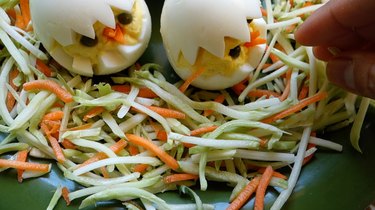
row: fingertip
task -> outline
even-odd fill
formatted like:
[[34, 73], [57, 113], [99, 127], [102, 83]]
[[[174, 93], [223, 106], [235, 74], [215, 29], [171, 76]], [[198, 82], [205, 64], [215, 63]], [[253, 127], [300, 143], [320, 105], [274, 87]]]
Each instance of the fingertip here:
[[319, 33], [316, 33], [321, 31], [321, 18], [319, 14], [317, 13], [321, 13], [321, 10], [324, 9], [324, 5], [323, 7], [319, 9], [309, 16], [297, 29], [294, 34], [295, 38], [297, 42], [303, 45], [309, 46], [313, 46], [320, 43], [320, 41], [318, 41], [322, 38], [318, 36]]
[[375, 53], [372, 53], [357, 51], [353, 52], [345, 52], [329, 60], [327, 64], [327, 69], [326, 73], [329, 81], [338, 86], [349, 91], [365, 97], [375, 98]]
[[328, 47], [318, 46], [313, 48], [313, 52], [316, 58], [318, 58], [320, 60], [327, 61], [333, 58], [334, 56], [334, 55]]
[[309, 45], [309, 36], [307, 32], [306, 31], [306, 27], [309, 27], [304, 25], [306, 25], [305, 23], [307, 22], [303, 23], [301, 26], [300, 25], [294, 33], [295, 38], [296, 42], [300, 43], [302, 45]]
[[332, 59], [327, 63], [327, 67], [326, 71], [328, 79], [330, 82], [340, 87], [350, 91], [355, 91], [354, 76], [354, 70], [353, 72], [354, 66], [352, 58], [338, 57], [336, 58]]

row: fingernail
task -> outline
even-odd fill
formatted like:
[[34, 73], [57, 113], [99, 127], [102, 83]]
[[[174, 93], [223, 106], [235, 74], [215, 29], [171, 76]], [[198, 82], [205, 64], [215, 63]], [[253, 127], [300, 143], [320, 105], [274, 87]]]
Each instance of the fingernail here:
[[327, 67], [327, 74], [330, 81], [335, 84], [339, 86], [348, 88], [349, 89], [353, 90], [355, 89], [354, 76], [354, 63], [352, 59], [348, 58], [336, 57], [328, 62]]
[[333, 47], [328, 47], [327, 49], [333, 56], [337, 56], [341, 51], [339, 48]]

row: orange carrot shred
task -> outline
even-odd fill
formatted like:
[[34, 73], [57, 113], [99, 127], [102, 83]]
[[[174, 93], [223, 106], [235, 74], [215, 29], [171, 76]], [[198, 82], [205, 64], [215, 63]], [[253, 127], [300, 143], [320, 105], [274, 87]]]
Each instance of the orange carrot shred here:
[[293, 9], [294, 4], [294, 0], [289, 0], [290, 5]]
[[[308, 164], [306, 163], [310, 162], [314, 155], [314, 153], [304, 158], [302, 164], [303, 165]], [[307, 149], [309, 149], [314, 147], [317, 145], [309, 143], [307, 147]]]
[[65, 106], [59, 101], [58, 101], [54, 103], [52, 107], [57, 108], [62, 108]]
[[48, 139], [50, 143], [57, 160], [60, 163], [64, 163], [66, 159], [65, 158], [64, 153], [63, 155], [62, 149], [56, 138], [50, 135], [47, 135], [47, 139]]
[[19, 71], [16, 67], [15, 69], [12, 69], [9, 73], [9, 83], [12, 88], [16, 90], [18, 89], [16, 88], [18, 88], [14, 82], [14, 79], [19, 75]]
[[260, 142], [259, 142], [261, 147], [264, 148], [267, 146], [268, 140], [269, 139], [264, 138], [260, 138]]
[[290, 91], [291, 73], [292, 73], [291, 69], [289, 69], [286, 74], [286, 86], [285, 86], [283, 94], [279, 97], [280, 101], [283, 101], [288, 98]]
[[[21, 150], [23, 151], [19, 151], [17, 155], [17, 161], [26, 162], [28, 154], [28, 150]], [[23, 180], [22, 176], [24, 171], [25, 170], [19, 169], [17, 169], [17, 175], [18, 181], [20, 184]]]
[[109, 172], [108, 171], [105, 166], [101, 167], [100, 166], [100, 170], [104, 178], [110, 178]]
[[[92, 157], [88, 159], [79, 165], [79, 167], [81, 167], [97, 161], [104, 159], [108, 157], [104, 152], [98, 152]], [[127, 142], [125, 140], [121, 139], [114, 144], [109, 147], [115, 154], [117, 154], [123, 149], [127, 146]]]
[[281, 96], [277, 93], [269, 90], [255, 89], [257, 90], [253, 90], [248, 93], [248, 96], [251, 97], [261, 97], [266, 96], [268, 98], [272, 96], [277, 97]]
[[218, 126], [212, 125], [214, 126], [208, 126], [199, 128], [191, 131], [190, 134], [192, 136], [196, 136], [206, 133], [214, 131]]
[[267, 40], [263, 38], [260, 37], [260, 33], [257, 29], [256, 31], [250, 32], [250, 42], [247, 42], [243, 45], [248, 48], [250, 47], [253, 47], [260, 44], [266, 44]]
[[158, 139], [162, 141], [167, 141], [168, 137], [166, 131], [157, 131], [157, 139]]
[[61, 122], [59, 121], [44, 120], [43, 122], [42, 120], [41, 127], [43, 131], [46, 131], [44, 132], [48, 135], [51, 135], [59, 133], [59, 129], [60, 129]]
[[[273, 171], [273, 172], [272, 176], [275, 177], [283, 179], [285, 179], [286, 181], [287, 177], [288, 176], [284, 176], [286, 175], [280, 173], [276, 171]], [[263, 168], [258, 169], [258, 173], [264, 174], [263, 173], [265, 172], [266, 168], [265, 167], [261, 167]]]
[[128, 148], [129, 153], [131, 156], [135, 156], [135, 155], [139, 154], [139, 152], [138, 147], [133, 145], [129, 145]]
[[275, 48], [285, 53], [286, 53], [285, 49], [283, 47], [280, 43], [276, 43], [274, 47]]
[[287, 33], [291, 33], [296, 29], [297, 25], [295, 24], [288, 26], [285, 28], [285, 30]]
[[199, 178], [199, 176], [194, 174], [183, 173], [181, 174], [175, 174], [169, 175], [165, 177], [164, 176], [163, 182], [164, 180], [164, 183], [168, 184], [180, 181], [193, 180], [195, 180]]
[[7, 93], [6, 100], [6, 106], [8, 111], [11, 111], [12, 110], [14, 106], [16, 101], [13, 95], [8, 91]]
[[105, 111], [105, 108], [100, 106], [99, 107], [95, 107], [91, 109], [84, 115], [83, 120], [84, 121], [86, 121], [101, 114], [101, 113]]
[[10, 8], [12, 9], [8, 9], [6, 12], [9, 17], [15, 20], [16, 18], [16, 12], [14, 8]]
[[113, 152], [117, 154], [118, 153], [123, 149], [126, 147], [127, 143], [124, 139], [122, 139], [118, 141], [114, 144], [109, 147]]
[[114, 40], [120, 43], [124, 44], [125, 42], [124, 33], [124, 29], [120, 26], [119, 25], [117, 26], [116, 27]]
[[306, 1], [306, 3], [305, 1], [302, 7], [306, 7], [311, 6], [314, 4], [310, 1]]
[[291, 115], [301, 110], [307, 106], [314, 103], [319, 101], [327, 97], [329, 95], [325, 92], [320, 92], [312, 96], [301, 101], [297, 104], [275, 115], [269, 117], [262, 120], [262, 122], [267, 123], [271, 123], [275, 121]]
[[18, 12], [16, 13], [15, 26], [19, 28], [24, 29], [26, 28], [24, 21], [24, 19], [20, 13]]
[[63, 187], [62, 190], [62, 195], [64, 199], [65, 200], [67, 205], [70, 205], [71, 202], [69, 196], [69, 191], [67, 187]]
[[61, 120], [63, 118], [64, 114], [64, 112], [59, 110], [57, 111], [56, 111], [48, 113], [45, 115], [44, 116], [42, 120], [42, 121], [51, 120], [49, 121], [54, 121]]
[[50, 67], [47, 66], [44, 62], [39, 59], [37, 59], [36, 62], [36, 68], [42, 72], [45, 76], [50, 77], [53, 75], [53, 72]]
[[[249, 97], [261, 97], [265, 96], [268, 98], [272, 96], [274, 97], [278, 97], [281, 95], [277, 93], [269, 90], [257, 89], [254, 90], [251, 90], [248, 94]], [[246, 84], [247, 80], [245, 80], [241, 82], [233, 86], [232, 85], [232, 90], [239, 96], [246, 87], [245, 82]]]
[[82, 167], [97, 161], [104, 159], [108, 157], [105, 153], [101, 152], [96, 153], [93, 157], [92, 157], [88, 159], [79, 165], [78, 167]]
[[83, 124], [75, 127], [68, 128], [65, 130], [70, 131], [82, 130], [90, 128], [93, 124], [94, 123], [85, 123], [87, 124]]
[[127, 137], [128, 141], [132, 143], [140, 146], [143, 147], [152, 152], [157, 156], [167, 165], [171, 168], [171, 169], [176, 170], [179, 168], [179, 164], [178, 163], [175, 159], [163, 150], [162, 150], [157, 146], [150, 141], [144, 138], [131, 134], [126, 134], [126, 139]]
[[[148, 98], [154, 98], [158, 97], [153, 91], [146, 87], [141, 87], [140, 86], [138, 95], [139, 97]], [[113, 90], [124, 93], [128, 94], [130, 92], [131, 88], [129, 85], [113, 85], [112, 88]]]
[[42, 122], [40, 125], [40, 126], [42, 130], [46, 135], [50, 135], [50, 131], [46, 123], [47, 122]]
[[273, 170], [271, 166], [267, 166], [267, 167], [262, 175], [258, 186], [256, 190], [256, 195], [255, 199], [254, 210], [262, 210], [264, 207], [264, 199], [266, 191], [267, 188], [271, 180], [273, 174]]
[[130, 93], [131, 87], [130, 85], [115, 85], [111, 86], [112, 90], [118, 91], [119, 92], [126, 93], [126, 94]]
[[257, 31], [250, 32], [251, 40], [254, 40], [260, 36], [260, 31], [259, 30], [255, 30]]
[[256, 190], [260, 182], [261, 177], [254, 177], [241, 191], [238, 195], [231, 203], [227, 208], [226, 210], [237, 210], [241, 209], [244, 204], [248, 201], [251, 196]]
[[57, 83], [51, 80], [34, 80], [36, 81], [31, 81], [23, 84], [23, 86], [26, 91], [35, 90], [46, 90], [52, 92], [60, 99], [66, 103], [72, 102], [73, 101], [73, 97], [68, 91], [64, 89]]
[[31, 19], [30, 11], [29, 0], [21, 0], [19, 1], [20, 7], [20, 9], [22, 14], [24, 25], [25, 28], [22, 29], [25, 29], [29, 23]]
[[[221, 103], [223, 103], [225, 100], [225, 96], [222, 94], [218, 95], [214, 100], [214, 102]], [[212, 114], [213, 112], [213, 110], [204, 110], [204, 114], [202, 115], [207, 116], [208, 116]]]
[[125, 43], [124, 34], [124, 29], [120, 26], [122, 25], [116, 24], [116, 28], [114, 29], [113, 29], [109, 27], [105, 27], [103, 31], [103, 35], [110, 39], [111, 40], [121, 43]]
[[257, 37], [257, 38], [253, 40], [250, 42], [246, 42], [244, 45], [244, 46], [250, 48], [248, 47], [252, 47], [262, 44], [266, 44], [267, 42], [267, 40], [263, 38]]
[[201, 67], [199, 68], [191, 74], [179, 88], [179, 89], [181, 92], [185, 92], [192, 82], [198, 78], [205, 70], [205, 68]]
[[[14, 80], [19, 74], [19, 70], [15, 68], [16, 69], [12, 69], [9, 73], [9, 83], [12, 88], [17, 91], [18, 89], [19, 88], [15, 85]], [[13, 95], [8, 90], [7, 95], [6, 104], [8, 111], [11, 111], [14, 106], [16, 101]]]
[[49, 164], [45, 164], [26, 162], [14, 160], [10, 160], [0, 159], [0, 167], [8, 167], [17, 169], [33, 171], [47, 172], [50, 170], [50, 166]]
[[262, 70], [266, 69], [267, 68], [273, 64], [267, 63], [266, 63], [262, 66]]
[[64, 139], [61, 143], [65, 149], [76, 149], [77, 148], [76, 145], [73, 144], [70, 140], [66, 139]]
[[261, 9], [262, 16], [265, 17], [267, 16], [267, 12], [266, 9], [265, 9], [261, 7], [260, 9]]
[[149, 166], [148, 164], [138, 164], [134, 166], [133, 171], [135, 172], [144, 173], [147, 169]]
[[302, 100], [307, 97], [309, 89], [309, 88], [307, 85], [303, 85], [298, 96], [298, 100]]
[[239, 83], [234, 85], [233, 87], [232, 85], [232, 90], [238, 95], [240, 95], [242, 92], [246, 87], [245, 82], [246, 84], [247, 80], [244, 80], [240, 82]]
[[[49, 129], [46, 123], [47, 121], [45, 121], [40, 124], [41, 128], [46, 135], [49, 142], [56, 157], [56, 159], [59, 163], [63, 163], [66, 160], [61, 147], [59, 143], [55, 137], [52, 134], [56, 132], [56, 129], [58, 132], [58, 129], [55, 128], [52, 130]], [[51, 122], [56, 122], [54, 121], [49, 121]]]
[[184, 119], [186, 118], [186, 115], [182, 112], [176, 110], [165, 108], [163, 108], [155, 106], [145, 106], [149, 109], [157, 113], [162, 116], [167, 118]]
[[113, 38], [114, 37], [116, 32], [115, 33], [115, 29], [109, 27], [105, 27], [103, 30], [103, 35], [109, 38]]
[[272, 63], [275, 63], [280, 60], [275, 54], [271, 53], [270, 52], [269, 58], [271, 59]]

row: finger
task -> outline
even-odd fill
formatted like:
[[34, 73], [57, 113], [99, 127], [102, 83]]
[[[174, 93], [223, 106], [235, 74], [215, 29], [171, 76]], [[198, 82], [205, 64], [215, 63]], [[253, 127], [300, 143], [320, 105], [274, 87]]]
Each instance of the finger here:
[[369, 97], [375, 99], [375, 51], [348, 51], [339, 54], [338, 56], [328, 61], [327, 68], [327, 75], [329, 80], [334, 84], [347, 90], [363, 96]]
[[371, 0], [331, 0], [325, 5], [313, 13], [300, 27], [295, 34], [296, 36], [296, 40], [302, 44], [316, 46], [314, 45], [334, 46], [343, 49], [348, 49], [367, 42], [368, 41], [375, 41], [375, 36], [372, 35], [375, 33], [375, 24], [374, 17], [375, 1]]
[[319, 60], [327, 61], [333, 58], [335, 54], [335, 49], [329, 49], [329, 47], [318, 46], [313, 48], [313, 52], [316, 58], [321, 59]]

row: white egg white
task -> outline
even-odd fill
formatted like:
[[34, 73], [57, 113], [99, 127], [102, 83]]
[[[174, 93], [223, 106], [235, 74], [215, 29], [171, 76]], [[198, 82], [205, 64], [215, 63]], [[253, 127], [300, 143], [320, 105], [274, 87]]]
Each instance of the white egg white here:
[[[150, 39], [151, 33], [151, 17], [147, 6], [144, 0], [59, 0], [30, 0], [30, 9], [34, 30], [37, 36], [51, 56], [60, 64], [67, 69], [78, 74], [86, 76], [101, 75], [116, 73], [127, 68], [136, 62], [146, 49]], [[130, 13], [137, 18], [137, 24], [131, 27], [141, 26], [132, 43], [127, 43], [126, 39], [124, 43], [106, 40], [101, 31], [103, 27], [116, 28], [116, 19], [114, 11], [122, 11]], [[85, 47], [79, 42], [82, 35], [93, 39], [98, 38], [99, 45], [94, 47]]]
[[[260, 1], [236, 0], [166, 0], [164, 4], [161, 16], [161, 26], [160, 30], [168, 58], [176, 73], [184, 80], [188, 78], [197, 68], [202, 67], [206, 69], [200, 77], [193, 81], [192, 85], [204, 89], [215, 90], [228, 88], [238, 83], [246, 78], [258, 65], [263, 55], [266, 48], [266, 44], [262, 44], [246, 48], [246, 55], [243, 54], [243, 45], [251, 40], [250, 32], [256, 30], [260, 32], [260, 37], [266, 39], [267, 34], [266, 29], [266, 24], [262, 17], [260, 7]], [[225, 69], [216, 68], [219, 62], [230, 59], [226, 53], [228, 52], [226, 39], [231, 38], [241, 45], [241, 59], [244, 61], [240, 64], [233, 59], [233, 66], [230, 61], [227, 65], [236, 67]], [[201, 62], [202, 58], [202, 50], [218, 58], [211, 61]], [[250, 19], [252, 20], [251, 25], [246, 21]]]

